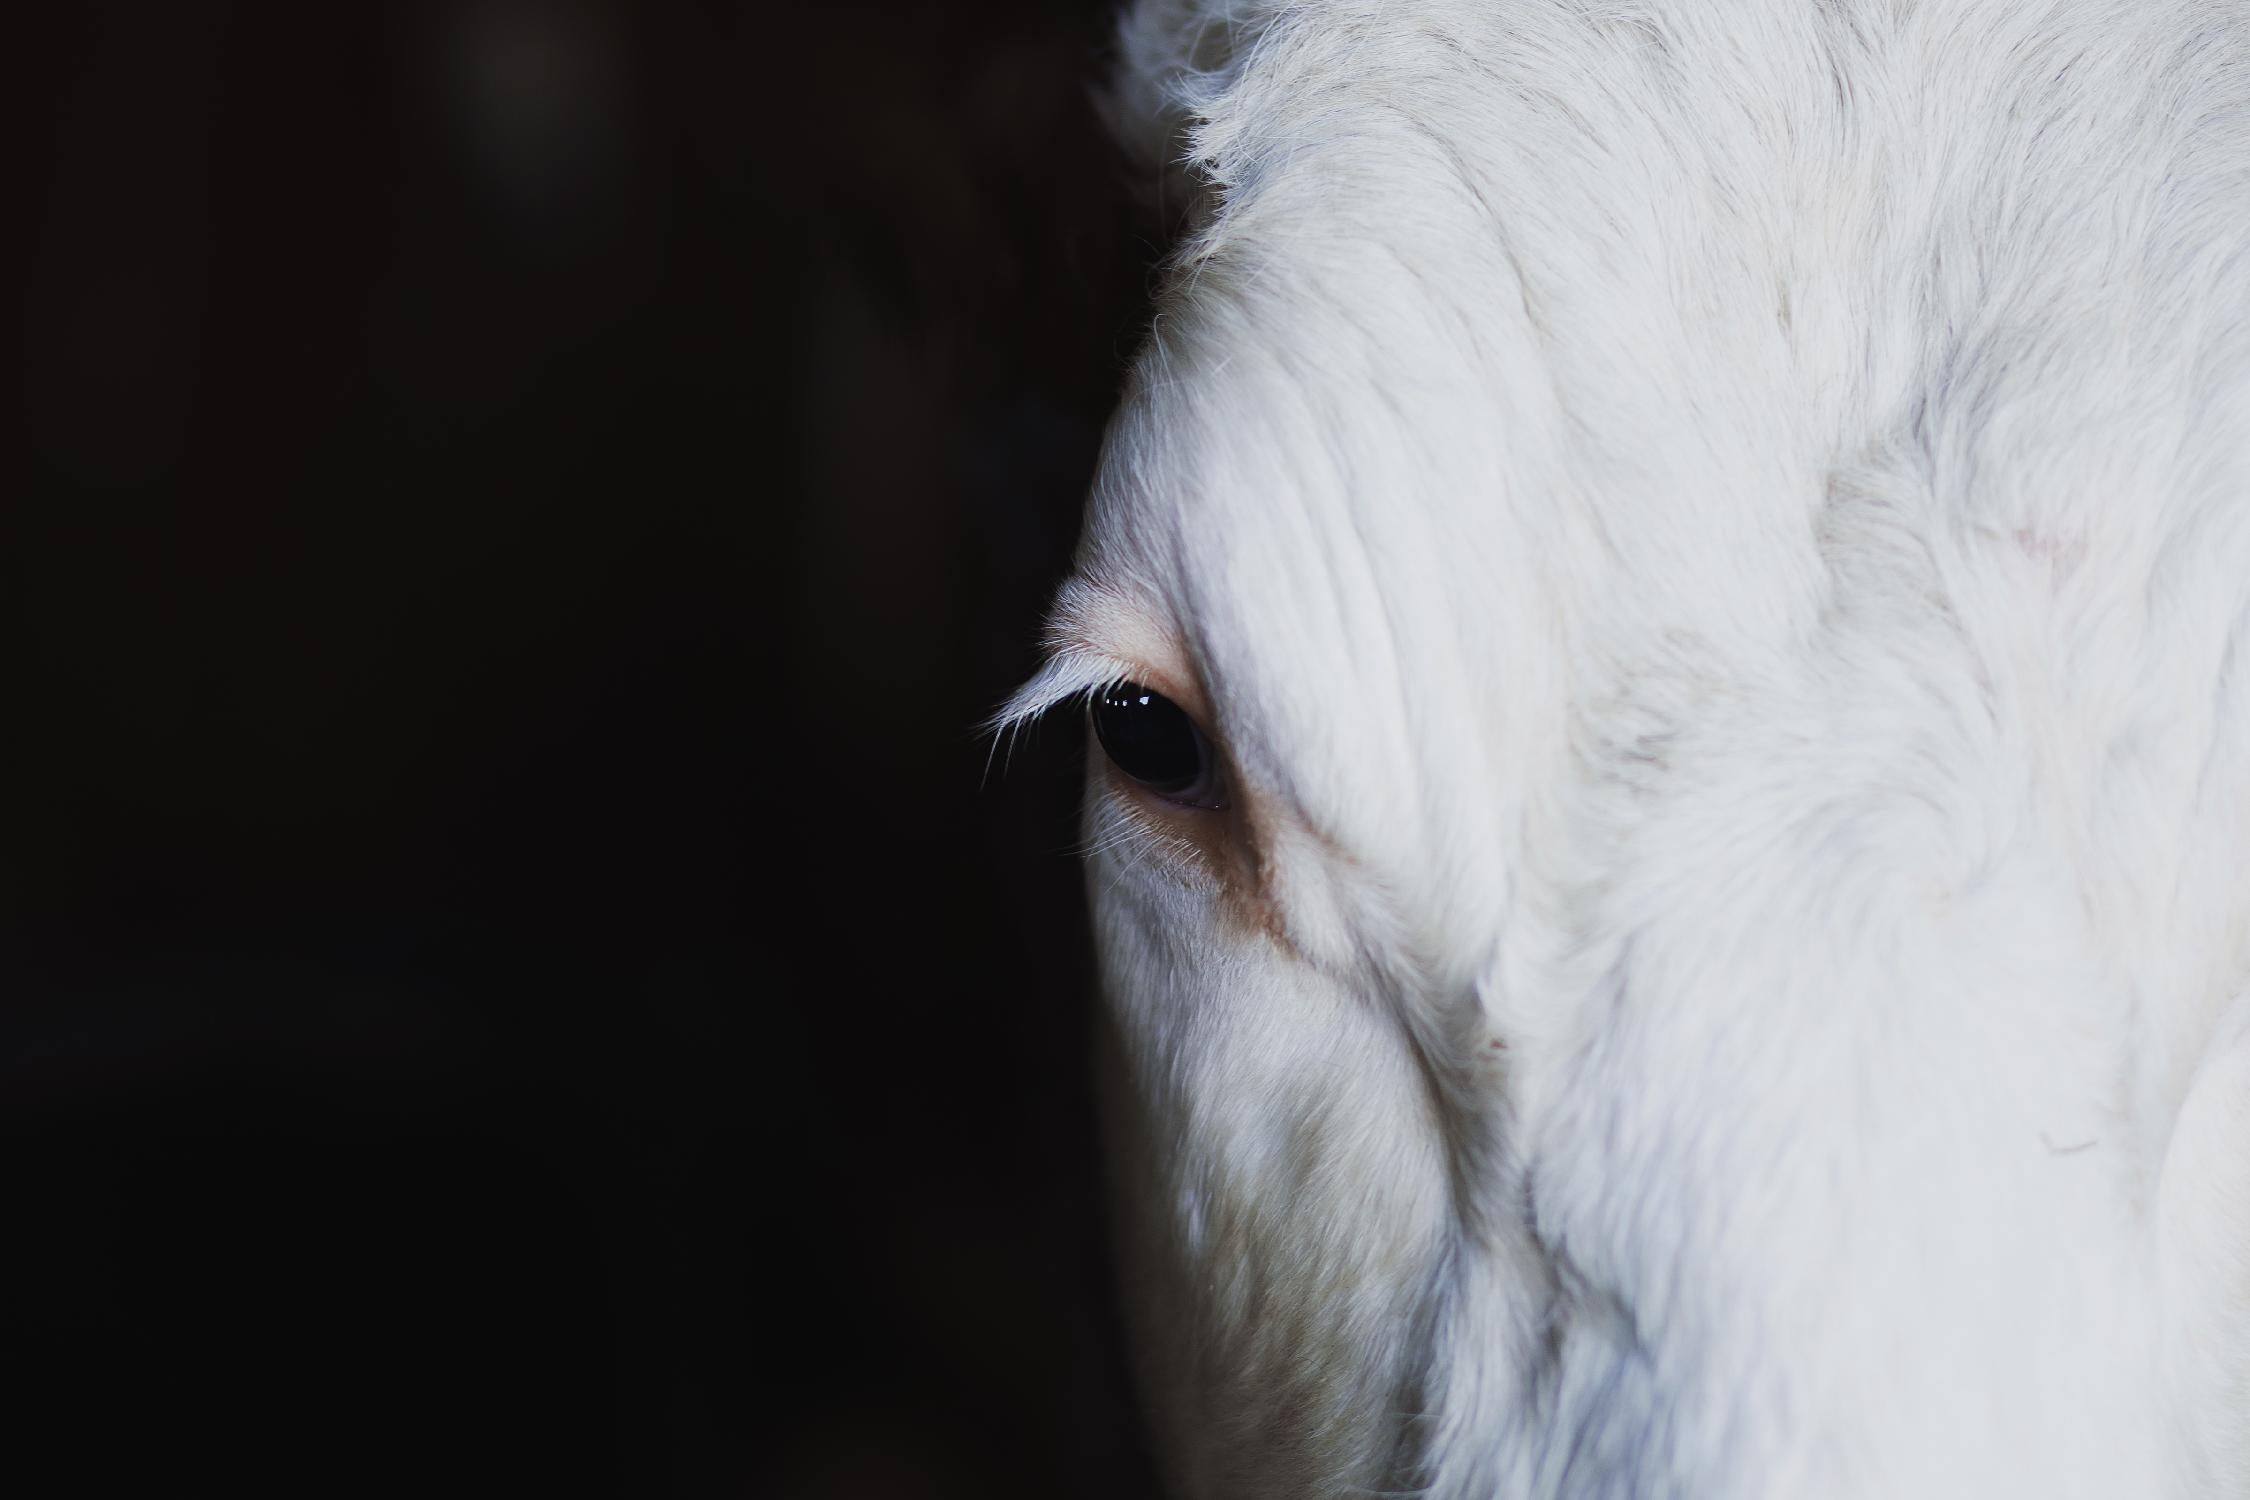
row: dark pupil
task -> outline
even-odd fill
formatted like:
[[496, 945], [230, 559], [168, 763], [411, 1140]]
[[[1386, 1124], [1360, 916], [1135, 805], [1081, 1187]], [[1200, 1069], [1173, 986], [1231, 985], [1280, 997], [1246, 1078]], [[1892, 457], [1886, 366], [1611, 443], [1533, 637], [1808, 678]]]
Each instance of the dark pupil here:
[[1093, 723], [1106, 754], [1129, 776], [1158, 792], [1173, 793], [1187, 790], [1197, 782], [1203, 767], [1202, 737], [1185, 714], [1171, 701], [1135, 683], [1125, 681], [1100, 691], [1093, 704]]

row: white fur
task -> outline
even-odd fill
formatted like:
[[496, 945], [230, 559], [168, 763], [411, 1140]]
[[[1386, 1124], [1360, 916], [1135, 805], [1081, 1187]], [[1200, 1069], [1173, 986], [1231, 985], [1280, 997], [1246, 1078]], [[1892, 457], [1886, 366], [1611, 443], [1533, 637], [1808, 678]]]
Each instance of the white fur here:
[[1196, 1497], [2162, 1497], [2250, 1496], [2250, 8], [2214, 0], [1251, 0], [1146, 0], [1127, 22], [1114, 114], [1196, 194], [1197, 214], [1110, 442], [1049, 667], [1013, 706], [1020, 717], [1117, 673], [1194, 686], [1228, 758], [1247, 848], [1220, 850], [1097, 774], [1091, 887], [1115, 1035], [1120, 1190], [1151, 1403], [1177, 1490]]

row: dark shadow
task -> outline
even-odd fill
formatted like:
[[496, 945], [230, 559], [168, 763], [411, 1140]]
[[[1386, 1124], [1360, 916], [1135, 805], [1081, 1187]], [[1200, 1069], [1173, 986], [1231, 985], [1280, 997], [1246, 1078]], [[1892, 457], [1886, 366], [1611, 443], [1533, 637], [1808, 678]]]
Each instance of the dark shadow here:
[[1149, 244], [1086, 105], [1107, 25], [1099, 5], [853, 6], [776, 25], [757, 5], [430, 3], [53, 7], [13, 60], [31, 123], [16, 184], [31, 367], [24, 450], [0, 523], [11, 780], [0, 830], [0, 1160], [8, 1187], [0, 1318], [12, 1471], [56, 1496], [151, 1483], [235, 1493], [1141, 1497], [1152, 1493], [1111, 1306], [1086, 1058], [1093, 1012], [1073, 832], [1078, 750], [1064, 725], [987, 785], [975, 723], [1029, 667], [1040, 606], [1066, 565], [1099, 435], [1141, 317]]

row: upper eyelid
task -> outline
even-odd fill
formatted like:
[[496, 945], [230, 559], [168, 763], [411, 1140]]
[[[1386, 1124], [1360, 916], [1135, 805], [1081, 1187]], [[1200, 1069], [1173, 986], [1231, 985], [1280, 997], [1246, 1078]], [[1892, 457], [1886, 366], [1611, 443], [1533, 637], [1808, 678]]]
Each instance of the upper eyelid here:
[[1054, 649], [1040, 669], [1002, 705], [985, 726], [988, 732], [1003, 735], [1018, 731], [1064, 703], [1089, 700], [1093, 694], [1117, 681], [1142, 680], [1147, 673], [1127, 662], [1083, 646], [1072, 645]]
[[988, 721], [987, 730], [1003, 733], [1023, 727], [1063, 703], [1089, 695], [1112, 682], [1127, 680], [1142, 683], [1176, 702], [1209, 733], [1203, 699], [1180, 634], [1169, 613], [1158, 601], [1102, 580], [1096, 573], [1078, 572], [1062, 583], [1049, 614], [1043, 639], [1048, 653], [1042, 666]]

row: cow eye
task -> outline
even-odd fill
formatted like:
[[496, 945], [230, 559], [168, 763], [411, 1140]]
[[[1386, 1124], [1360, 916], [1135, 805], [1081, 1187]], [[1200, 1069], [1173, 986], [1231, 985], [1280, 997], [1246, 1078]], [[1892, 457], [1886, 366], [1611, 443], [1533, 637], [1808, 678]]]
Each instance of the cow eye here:
[[1210, 745], [1185, 712], [1167, 698], [1139, 684], [1126, 681], [1102, 689], [1093, 699], [1092, 716], [1095, 732], [1110, 760], [1126, 775], [1160, 797], [1193, 806], [1216, 807], [1223, 804]]

